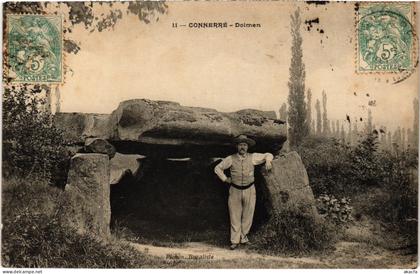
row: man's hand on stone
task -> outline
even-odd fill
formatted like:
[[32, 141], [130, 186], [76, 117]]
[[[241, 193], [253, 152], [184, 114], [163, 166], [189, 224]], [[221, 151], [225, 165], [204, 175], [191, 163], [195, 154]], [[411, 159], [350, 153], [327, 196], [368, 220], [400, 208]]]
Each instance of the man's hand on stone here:
[[272, 165], [271, 161], [266, 161], [265, 164], [265, 168], [268, 172], [269, 171], [272, 169]]
[[230, 177], [226, 177], [228, 178], [224, 181], [229, 184], [232, 183], [232, 179]]

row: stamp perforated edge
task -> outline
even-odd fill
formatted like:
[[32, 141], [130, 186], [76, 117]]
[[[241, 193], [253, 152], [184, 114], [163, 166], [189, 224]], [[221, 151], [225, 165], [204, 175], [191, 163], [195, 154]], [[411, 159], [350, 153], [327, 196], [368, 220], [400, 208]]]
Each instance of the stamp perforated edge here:
[[[418, 58], [419, 58], [418, 54], [419, 38], [416, 31], [416, 20], [415, 16], [417, 13], [416, 6], [414, 2], [403, 2], [408, 4], [411, 6], [411, 10], [410, 14], [411, 16], [411, 20], [410, 24], [412, 28], [413, 37], [412, 42], [412, 53], [411, 51], [412, 62], [411, 67], [402, 71], [381, 70], [359, 71], [359, 56], [358, 52], [359, 48], [358, 32], [359, 26], [359, 11], [355, 9], [354, 12], [354, 38], [355, 42], [354, 55], [354, 72], [359, 75], [395, 75], [393, 76], [402, 75], [397, 79], [393, 79], [395, 83], [404, 80], [410, 76], [414, 71], [418, 65], [419, 61]], [[358, 5], [360, 10], [360, 6], [365, 5], [369, 5], [382, 3], [391, 4], [401, 4], [402, 2], [390, 1], [391, 2], [354, 2], [354, 5]]]
[[38, 84], [42, 84], [54, 86], [62, 86], [65, 82], [65, 72], [66, 54], [64, 49], [64, 45], [65, 33], [63, 32], [64, 26], [64, 21], [63, 14], [59, 13], [58, 14], [42, 13], [23, 13], [13, 13], [5, 14], [6, 20], [4, 23], [5, 27], [5, 30], [3, 44], [3, 52], [8, 53], [9, 47], [9, 36], [8, 38], [9, 30], [9, 16], [22, 16], [26, 15], [33, 16], [60, 17], [61, 25], [60, 33], [61, 35], [61, 81], [5, 81], [4, 79], [8, 79], [10, 74], [9, 61], [9, 57], [3, 58], [3, 85], [9, 85], [30, 84], [34, 85]]

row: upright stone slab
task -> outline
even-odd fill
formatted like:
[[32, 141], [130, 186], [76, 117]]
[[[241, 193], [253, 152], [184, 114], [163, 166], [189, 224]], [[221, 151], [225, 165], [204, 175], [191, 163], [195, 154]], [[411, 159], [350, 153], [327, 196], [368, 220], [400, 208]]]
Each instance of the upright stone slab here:
[[312, 214], [317, 218], [318, 216], [313, 193], [309, 183], [308, 175], [301, 159], [297, 152], [294, 151], [275, 158], [272, 162], [273, 167], [270, 172], [263, 171], [263, 175], [265, 179], [270, 203], [272, 207], [271, 210], [280, 213], [286, 211], [300, 212], [306, 214]]
[[110, 186], [109, 184], [110, 170], [109, 156], [105, 154], [89, 153], [91, 154], [77, 154], [71, 158], [70, 169], [68, 176], [68, 182], [65, 190], [71, 192], [72, 199], [71, 211], [68, 216], [80, 231], [93, 233], [100, 237], [108, 237], [110, 234], [110, 220], [111, 216], [110, 199]]

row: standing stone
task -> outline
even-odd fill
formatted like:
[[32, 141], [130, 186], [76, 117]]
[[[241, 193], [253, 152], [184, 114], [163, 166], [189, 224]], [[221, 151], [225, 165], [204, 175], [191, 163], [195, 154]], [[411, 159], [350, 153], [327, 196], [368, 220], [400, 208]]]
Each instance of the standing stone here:
[[317, 218], [318, 216], [314, 196], [311, 188], [306, 170], [300, 157], [297, 152], [294, 151], [275, 158], [272, 162], [272, 169], [269, 173], [263, 170], [263, 175], [265, 179], [269, 202], [271, 206], [272, 213], [281, 213], [285, 211], [301, 212], [302, 213], [312, 214]]
[[66, 191], [70, 192], [72, 199], [70, 210], [73, 212], [67, 212], [68, 217], [80, 232], [88, 232], [100, 237], [108, 237], [110, 234], [110, 220], [111, 216], [110, 199], [110, 186], [109, 184], [110, 170], [109, 156], [105, 154], [91, 153], [93, 154], [77, 154], [71, 158], [70, 169], [68, 176], [68, 183], [66, 186]]

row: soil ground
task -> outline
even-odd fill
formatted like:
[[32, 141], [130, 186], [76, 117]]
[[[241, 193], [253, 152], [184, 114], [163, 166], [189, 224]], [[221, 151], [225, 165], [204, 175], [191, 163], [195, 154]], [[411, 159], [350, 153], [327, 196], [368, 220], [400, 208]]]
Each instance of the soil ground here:
[[[288, 254], [276, 255], [270, 254], [270, 251], [258, 251], [252, 246], [241, 245], [237, 250], [229, 250], [228, 229], [189, 232], [173, 229], [169, 230], [150, 222], [138, 222], [129, 229], [121, 226], [113, 231], [114, 235], [127, 242], [140, 252], [156, 258], [157, 267], [186, 268], [390, 268], [411, 269], [417, 267], [417, 253], [409, 248], [407, 248], [400, 244], [400, 240], [390, 235], [383, 237], [384, 233], [377, 233], [380, 229], [369, 221], [365, 220], [347, 228], [334, 247], [326, 251], [297, 256]], [[159, 266], [161, 262], [166, 262]]]
[[304, 256], [299, 257], [266, 255], [258, 253], [242, 246], [233, 251], [228, 249], [201, 242], [194, 242], [186, 243], [182, 246], [172, 247], [155, 246], [148, 244], [130, 243], [134, 248], [143, 253], [168, 261], [172, 261], [171, 265], [175, 267], [186, 268], [398, 268], [407, 269], [416, 268], [416, 254], [407, 255], [402, 251], [392, 251], [362, 243], [340, 241], [335, 246], [335, 250], [329, 254]]

